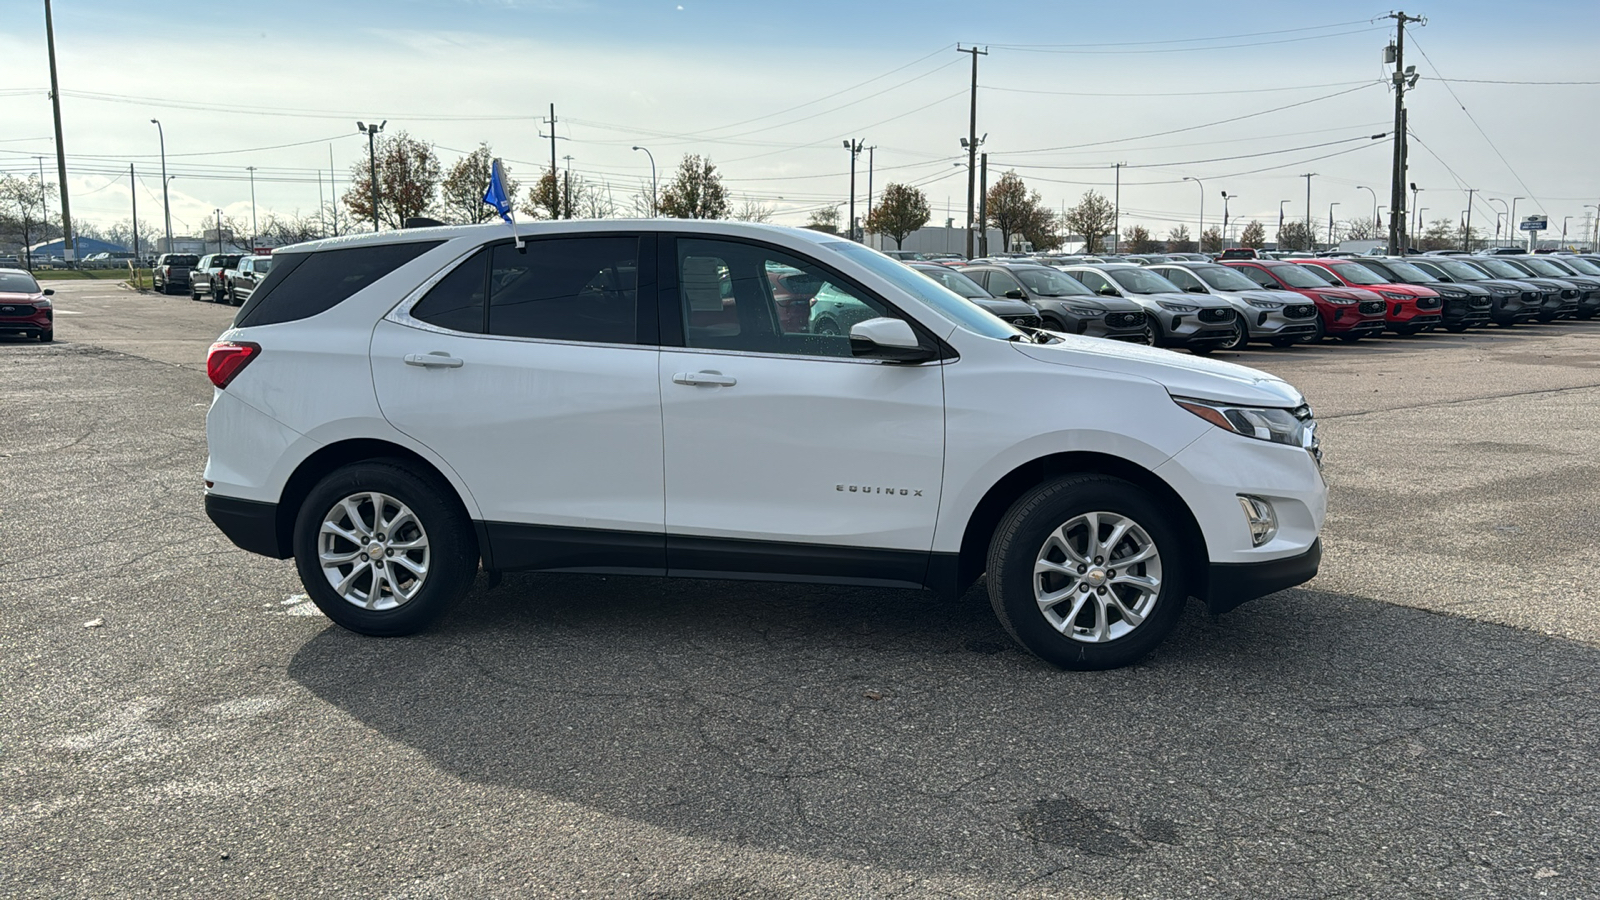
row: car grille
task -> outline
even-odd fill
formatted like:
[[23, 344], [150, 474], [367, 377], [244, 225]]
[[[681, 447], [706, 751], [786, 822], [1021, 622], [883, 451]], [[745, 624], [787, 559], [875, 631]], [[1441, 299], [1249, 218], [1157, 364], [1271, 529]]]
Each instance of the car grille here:
[[1418, 309], [1428, 310], [1429, 309], [1439, 309], [1442, 305], [1442, 297], [1435, 297], [1433, 298], [1419, 298], [1417, 302]]
[[1004, 317], [1007, 322], [1020, 327], [1024, 327], [1037, 328], [1042, 326], [1042, 319], [1036, 315], [1021, 315]]
[[1385, 303], [1381, 301], [1364, 301], [1360, 303], [1359, 308], [1360, 312], [1364, 314], [1382, 314], [1385, 310]]
[[1310, 318], [1316, 314], [1315, 306], [1312, 304], [1295, 304], [1287, 306], [1284, 310], [1284, 316], [1291, 319]]
[[1202, 322], [1214, 323], [1230, 321], [1234, 315], [1233, 310], [1225, 308], [1221, 309], [1213, 309], [1209, 308], [1199, 310], [1198, 317]]
[[1492, 304], [1492, 298], [1485, 296], [1474, 296], [1471, 300], [1471, 308], [1476, 309], [1489, 309]]
[[0, 307], [0, 316], [11, 317], [25, 317], [30, 316], [35, 312], [35, 308], [31, 305], [4, 305]]
[[1106, 320], [1109, 327], [1139, 327], [1144, 324], [1145, 316], [1143, 312], [1120, 312], [1108, 314]]

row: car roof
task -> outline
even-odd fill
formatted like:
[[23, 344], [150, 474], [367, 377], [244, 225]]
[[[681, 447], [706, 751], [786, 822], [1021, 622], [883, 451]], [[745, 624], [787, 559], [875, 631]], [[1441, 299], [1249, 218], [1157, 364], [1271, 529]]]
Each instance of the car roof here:
[[[850, 241], [846, 237], [804, 228], [722, 220], [661, 218], [619, 218], [523, 222], [515, 225], [515, 236], [525, 238], [611, 232], [626, 230], [687, 233], [756, 239], [777, 235], [814, 244], [824, 244]], [[347, 235], [310, 241], [276, 249], [275, 253], [307, 253], [354, 247], [474, 238], [486, 240], [512, 236], [512, 229], [503, 222], [485, 224], [423, 227]]]

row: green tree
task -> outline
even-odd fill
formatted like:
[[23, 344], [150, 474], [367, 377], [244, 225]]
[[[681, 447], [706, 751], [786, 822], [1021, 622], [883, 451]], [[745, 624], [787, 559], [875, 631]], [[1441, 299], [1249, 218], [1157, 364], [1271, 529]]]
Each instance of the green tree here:
[[813, 211], [810, 216], [805, 228], [829, 234], [838, 234], [838, 228], [841, 216], [840, 208], [836, 206], [828, 206]]
[[1201, 237], [1201, 251], [1207, 253], [1219, 253], [1223, 250], [1224, 238], [1219, 226], [1213, 226], [1204, 231]]
[[[378, 204], [378, 219], [390, 228], [401, 228], [407, 218], [424, 215], [435, 207], [437, 190], [441, 179], [441, 166], [430, 145], [414, 139], [404, 130], [391, 136], [379, 139], [376, 144], [375, 161], [379, 193]], [[369, 160], [364, 159], [352, 165], [349, 177], [352, 184], [341, 199], [347, 210], [357, 220], [373, 221]]]
[[1169, 231], [1168, 237], [1165, 249], [1169, 252], [1193, 252], [1195, 246], [1190, 233], [1186, 225], [1180, 224]]
[[1461, 238], [1459, 225], [1446, 218], [1439, 218], [1428, 224], [1421, 236], [1419, 242], [1419, 248], [1423, 250], [1438, 250], [1459, 248], [1461, 244]]
[[1277, 240], [1278, 249], [1294, 251], [1309, 251], [1315, 249], [1315, 235], [1314, 228], [1309, 227], [1302, 221], [1289, 221], [1278, 231]]
[[901, 248], [905, 237], [926, 225], [931, 217], [931, 211], [926, 195], [915, 187], [898, 183], [888, 185], [866, 220], [865, 230], [875, 233], [888, 235], [895, 240], [897, 249]]
[[[489, 143], [483, 142], [473, 152], [462, 157], [452, 164], [440, 185], [440, 206], [445, 218], [451, 221], [464, 224], [474, 224], [489, 221], [497, 216], [493, 208], [483, 202], [483, 198], [488, 189], [491, 178], [493, 153]], [[505, 189], [508, 197], [515, 197], [520, 187], [507, 168]]]
[[536, 219], [555, 219], [560, 217], [563, 206], [563, 197], [568, 187], [555, 171], [549, 169], [543, 173], [538, 181], [530, 187], [525, 198], [519, 207], [519, 211], [529, 217]]
[[1240, 235], [1240, 244], [1245, 247], [1260, 249], [1266, 244], [1264, 226], [1258, 221], [1252, 220], [1243, 230]]
[[1156, 252], [1160, 247], [1160, 243], [1154, 238], [1146, 227], [1134, 223], [1124, 230], [1123, 237], [1124, 251], [1132, 253], [1142, 254]]
[[1067, 235], [1080, 235], [1084, 243], [1084, 252], [1090, 254], [1103, 252], [1105, 248], [1105, 236], [1111, 233], [1115, 226], [1115, 208], [1110, 201], [1092, 189], [1083, 195], [1078, 204], [1067, 211], [1061, 219], [1062, 226]]
[[690, 154], [683, 157], [671, 182], [663, 189], [660, 201], [660, 215], [668, 217], [695, 219], [726, 219], [730, 211], [728, 197], [721, 178], [711, 160], [695, 154]]
[[1037, 248], [1060, 245], [1060, 238], [1055, 216], [1045, 205], [1039, 191], [1029, 191], [1021, 178], [1013, 171], [1007, 171], [988, 191], [986, 198], [987, 224], [999, 229], [1002, 234], [1002, 243], [1007, 248], [1011, 247], [1013, 235], [1019, 235]]

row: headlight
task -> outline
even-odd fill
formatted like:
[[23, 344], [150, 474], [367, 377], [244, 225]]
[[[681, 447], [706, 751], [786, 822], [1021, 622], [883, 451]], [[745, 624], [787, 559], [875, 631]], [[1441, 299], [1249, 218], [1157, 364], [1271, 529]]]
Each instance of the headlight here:
[[1158, 305], [1163, 309], [1170, 312], [1179, 313], [1190, 313], [1198, 310], [1197, 306], [1164, 301], [1157, 301]]
[[1409, 295], [1400, 293], [1385, 291], [1378, 291], [1381, 295], [1389, 299], [1402, 301], [1412, 299]]
[[1283, 308], [1284, 304], [1274, 301], [1246, 298], [1246, 302], [1253, 307], [1266, 310], [1277, 310]]
[[1358, 302], [1354, 298], [1350, 298], [1331, 295], [1317, 295], [1317, 297], [1329, 303], [1341, 305], [1352, 305]]
[[1181, 407], [1223, 429], [1251, 438], [1303, 448], [1316, 454], [1315, 423], [1308, 410], [1305, 420], [1299, 419], [1292, 410], [1268, 407], [1231, 406], [1208, 401], [1175, 397], [1174, 401]]
[[1085, 317], [1098, 317], [1106, 314], [1106, 310], [1083, 306], [1070, 305], [1066, 306], [1071, 313]]
[[38, 309], [49, 309], [53, 306], [52, 301], [47, 298], [41, 298], [32, 302], [33, 306]]

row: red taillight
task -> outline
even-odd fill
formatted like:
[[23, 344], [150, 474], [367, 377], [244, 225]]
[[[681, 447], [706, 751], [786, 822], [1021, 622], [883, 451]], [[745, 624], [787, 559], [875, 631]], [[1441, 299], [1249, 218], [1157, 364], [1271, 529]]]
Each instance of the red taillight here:
[[260, 354], [261, 349], [258, 344], [247, 342], [220, 341], [213, 344], [208, 352], [206, 368], [208, 377], [217, 388], [225, 388], [249, 362]]

